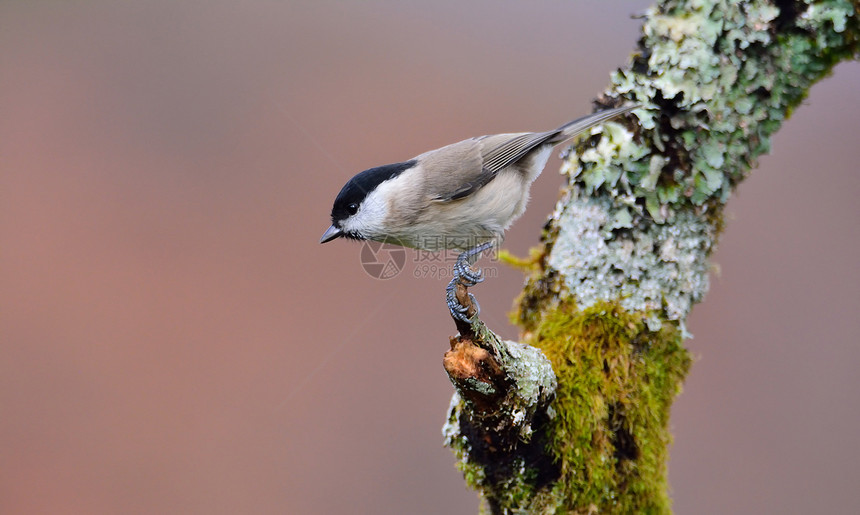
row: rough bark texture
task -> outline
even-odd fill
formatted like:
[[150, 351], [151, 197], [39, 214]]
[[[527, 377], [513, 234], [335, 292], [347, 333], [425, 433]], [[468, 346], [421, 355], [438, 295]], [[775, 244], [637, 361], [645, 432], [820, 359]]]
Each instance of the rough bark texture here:
[[[769, 146], [769, 139], [817, 80], [825, 76], [838, 61], [858, 56], [858, 1], [747, 1], [681, 0], [659, 2], [646, 13], [641, 42], [630, 64], [611, 75], [611, 86], [598, 100], [599, 106], [610, 107], [633, 101], [645, 106], [622, 120], [602, 126], [577, 145], [562, 168], [569, 183], [544, 231], [542, 247], [533, 260], [517, 314], [526, 345], [500, 341], [479, 322], [458, 329], [466, 336], [454, 341], [446, 367], [456, 388], [445, 430], [446, 443], [454, 450], [468, 483], [482, 493], [482, 510], [492, 513], [659, 513], [670, 511], [666, 480], [669, 410], [691, 362], [683, 343], [686, 316], [708, 289], [708, 259], [721, 229], [723, 204]], [[458, 359], [475, 366], [452, 366]]]

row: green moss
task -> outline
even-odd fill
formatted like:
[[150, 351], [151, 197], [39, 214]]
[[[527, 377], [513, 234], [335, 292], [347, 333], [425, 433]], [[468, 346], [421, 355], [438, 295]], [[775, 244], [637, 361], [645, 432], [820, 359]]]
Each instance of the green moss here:
[[601, 302], [579, 312], [569, 303], [545, 314], [531, 335], [529, 343], [542, 349], [552, 363], [558, 379], [558, 386], [553, 406], [557, 416], [550, 422], [551, 450], [561, 468], [561, 479], [556, 487], [557, 495], [565, 501], [558, 513], [585, 509], [592, 504], [617, 513], [661, 513], [669, 511], [665, 462], [670, 436], [668, 431], [669, 409], [692, 362], [688, 353], [681, 345], [681, 332], [675, 324], [664, 323], [659, 331], [653, 332], [648, 329], [641, 314], [625, 312], [615, 304]]
[[499, 250], [498, 255], [498, 259], [503, 263], [514, 268], [519, 269], [525, 272], [529, 272], [538, 270], [541, 262], [544, 258], [545, 247], [541, 246], [537, 246], [529, 249], [529, 256], [523, 258], [514, 255], [509, 251], [505, 249]]

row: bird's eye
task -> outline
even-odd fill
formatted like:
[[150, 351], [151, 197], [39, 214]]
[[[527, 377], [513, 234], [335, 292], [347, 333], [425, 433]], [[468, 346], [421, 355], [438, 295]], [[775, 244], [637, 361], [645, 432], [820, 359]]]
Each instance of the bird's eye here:
[[352, 215], [356, 214], [359, 208], [359, 205], [355, 203], [352, 203], [347, 206], [347, 209], [350, 215]]

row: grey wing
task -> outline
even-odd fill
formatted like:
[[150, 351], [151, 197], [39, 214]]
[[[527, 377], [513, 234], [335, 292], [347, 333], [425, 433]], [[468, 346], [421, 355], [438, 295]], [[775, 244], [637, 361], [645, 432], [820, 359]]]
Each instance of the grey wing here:
[[454, 190], [434, 198], [434, 200], [445, 202], [448, 202], [464, 198], [472, 194], [477, 191], [492, 180], [496, 176], [493, 174], [483, 173], [476, 177], [475, 180], [461, 184], [458, 188]]
[[433, 201], [448, 202], [464, 198], [474, 193], [492, 180], [496, 174], [486, 170], [483, 165], [481, 138], [471, 138], [421, 155], [417, 159], [425, 170], [426, 186]]
[[[557, 134], [557, 130], [544, 133], [529, 133], [486, 136], [473, 140], [476, 144], [474, 148], [470, 148], [470, 158], [459, 167], [458, 182], [454, 184], [450, 184], [443, 194], [437, 195], [434, 200], [448, 202], [464, 198], [475, 193], [495, 178], [501, 170], [517, 161], [526, 155], [532, 150]], [[496, 142], [502, 140], [501, 145]], [[490, 148], [489, 153], [484, 150]]]
[[537, 133], [525, 133], [517, 135], [493, 147], [483, 155], [483, 166], [485, 170], [493, 176], [503, 169], [519, 160], [528, 154], [537, 147], [545, 143], [551, 142], [550, 140], [559, 135], [559, 130]]
[[578, 135], [592, 127], [639, 107], [637, 104], [590, 114], [572, 121], [554, 130], [544, 132], [503, 134], [481, 137], [463, 141], [418, 157], [433, 163], [433, 175], [439, 182], [432, 191], [438, 192], [432, 199], [444, 202], [458, 200], [473, 194], [494, 179], [500, 171], [522, 159], [535, 149], [545, 144], [555, 145]]
[[[545, 144], [557, 144], [574, 137], [597, 125], [640, 107], [639, 105], [631, 105], [623, 107], [605, 110], [581, 117], [561, 126], [557, 129], [545, 132], [519, 134], [498, 144], [484, 154], [484, 168], [494, 175], [503, 169], [520, 160], [536, 148]], [[494, 137], [485, 137], [489, 139]]]
[[524, 156], [532, 149], [547, 139], [547, 135], [553, 135], [556, 131], [546, 133], [520, 133], [485, 136], [463, 141], [422, 155], [418, 159], [427, 170], [433, 170], [428, 176], [430, 190], [434, 192], [433, 200], [444, 202], [454, 201], [471, 195], [493, 180], [499, 171]]

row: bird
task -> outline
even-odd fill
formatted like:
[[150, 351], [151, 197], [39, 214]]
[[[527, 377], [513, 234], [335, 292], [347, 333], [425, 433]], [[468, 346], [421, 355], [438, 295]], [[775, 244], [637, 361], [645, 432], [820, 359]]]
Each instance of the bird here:
[[501, 244], [505, 231], [525, 212], [531, 185], [542, 172], [554, 147], [579, 135], [593, 127], [641, 107], [641, 105], [628, 105], [585, 115], [550, 131], [495, 134], [471, 138], [423, 153], [409, 160], [367, 169], [350, 178], [336, 196], [331, 211], [331, 224], [319, 240], [324, 243], [337, 239], [370, 240], [428, 251], [455, 250], [461, 252], [454, 267], [454, 278], [448, 286], [448, 304], [454, 317], [465, 321], [465, 308], [454, 299], [453, 291], [458, 281], [471, 287], [483, 279], [480, 273], [471, 269], [471, 261], [482, 252]]

